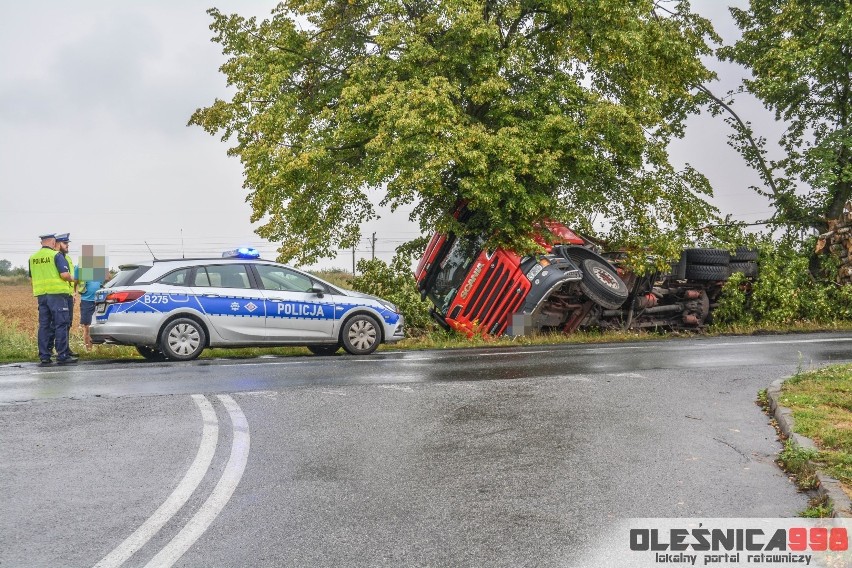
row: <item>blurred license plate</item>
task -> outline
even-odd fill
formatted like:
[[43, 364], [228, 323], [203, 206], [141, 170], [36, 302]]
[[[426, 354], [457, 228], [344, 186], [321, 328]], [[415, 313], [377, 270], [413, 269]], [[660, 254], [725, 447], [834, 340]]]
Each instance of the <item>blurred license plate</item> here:
[[96, 307], [96, 312], [97, 314], [101, 314], [105, 313], [106, 308], [106, 304], [97, 304]]

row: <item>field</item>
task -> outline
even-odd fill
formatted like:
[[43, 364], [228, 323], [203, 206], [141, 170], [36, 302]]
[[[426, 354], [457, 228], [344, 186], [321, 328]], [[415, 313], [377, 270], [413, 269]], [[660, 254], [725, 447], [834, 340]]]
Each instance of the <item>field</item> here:
[[[38, 325], [37, 303], [32, 294], [31, 284], [22, 284], [0, 285], [0, 362], [38, 361], [37, 333]], [[75, 311], [70, 340], [72, 350], [80, 355], [82, 359], [116, 359], [141, 358], [133, 347], [109, 345], [95, 345], [91, 351], [86, 351], [79, 322], [79, 304], [75, 301]], [[264, 349], [250, 348], [229, 350], [223, 349], [207, 349], [202, 353], [202, 357], [253, 357], [265, 354], [281, 355], [308, 354], [307, 348], [270, 348]]]
[[18, 330], [34, 337], [37, 329], [37, 303], [32, 294], [32, 289], [29, 283], [0, 286], [0, 318], [6, 326], [10, 323], [17, 326]]
[[[32, 294], [31, 286], [28, 281], [23, 284], [19, 283], [0, 285], [0, 362], [28, 360], [38, 361], [37, 337], [38, 321], [37, 301]], [[106, 346], [97, 346], [85, 356], [94, 358], [135, 356], [135, 351], [129, 348]], [[83, 353], [85, 349], [79, 324], [79, 305], [75, 302], [75, 315], [70, 338], [72, 351]]]

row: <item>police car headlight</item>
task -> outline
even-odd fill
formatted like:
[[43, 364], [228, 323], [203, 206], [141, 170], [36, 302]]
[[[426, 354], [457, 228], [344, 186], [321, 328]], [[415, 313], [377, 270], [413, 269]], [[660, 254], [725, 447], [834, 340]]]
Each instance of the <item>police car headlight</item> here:
[[387, 309], [395, 313], [400, 313], [398, 307], [392, 303], [385, 300], [378, 300], [381, 305]]

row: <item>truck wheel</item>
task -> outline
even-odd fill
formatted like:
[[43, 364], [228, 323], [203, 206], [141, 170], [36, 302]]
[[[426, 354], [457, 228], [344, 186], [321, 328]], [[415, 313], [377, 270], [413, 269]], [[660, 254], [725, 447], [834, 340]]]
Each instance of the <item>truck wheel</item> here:
[[616, 269], [609, 260], [583, 246], [573, 245], [558, 245], [554, 247], [554, 254], [558, 254], [571, 261], [579, 268], [584, 260], [590, 259], [595, 260], [614, 270]]
[[725, 280], [730, 277], [731, 271], [730, 266], [714, 265], [691, 264], [686, 267], [686, 277], [688, 280], [707, 281], [716, 281]]
[[165, 325], [161, 333], [159, 345], [167, 359], [185, 361], [194, 359], [199, 356], [205, 347], [206, 341], [206, 334], [204, 328], [195, 320], [188, 318], [178, 318]]
[[628, 290], [626, 285], [613, 270], [599, 261], [592, 259], [587, 259], [580, 262], [583, 275], [580, 285], [581, 290], [590, 299], [601, 306], [608, 309], [618, 309], [628, 297]]
[[745, 247], [737, 247], [731, 257], [731, 261], [739, 263], [743, 262], [756, 261], [758, 260], [758, 251], [755, 249], [749, 249]]
[[137, 345], [136, 348], [137, 352], [148, 361], [161, 362], [166, 361], [167, 359], [163, 352], [158, 349], [146, 346]]
[[757, 263], [753, 262], [731, 262], [730, 265], [731, 273], [743, 273], [746, 277], [753, 278], [758, 277], [758, 267]]
[[730, 261], [730, 252], [722, 249], [704, 248], [693, 248], [689, 249], [685, 249], [684, 253], [688, 264], [709, 265], [727, 265]]

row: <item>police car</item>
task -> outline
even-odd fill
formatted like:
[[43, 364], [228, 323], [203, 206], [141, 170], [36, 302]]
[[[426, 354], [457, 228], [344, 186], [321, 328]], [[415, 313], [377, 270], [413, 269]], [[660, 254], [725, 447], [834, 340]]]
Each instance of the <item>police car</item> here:
[[371, 354], [382, 342], [394, 342], [404, 338], [403, 317], [395, 305], [381, 298], [338, 288], [316, 277], [284, 265], [260, 259], [255, 249], [242, 248], [224, 253], [222, 258], [153, 260], [121, 266], [119, 273], [96, 294], [96, 309], [90, 332], [93, 343], [132, 345], [148, 360], [192, 360], [207, 347], [305, 346], [317, 355], [330, 355], [342, 348], [354, 355]]

